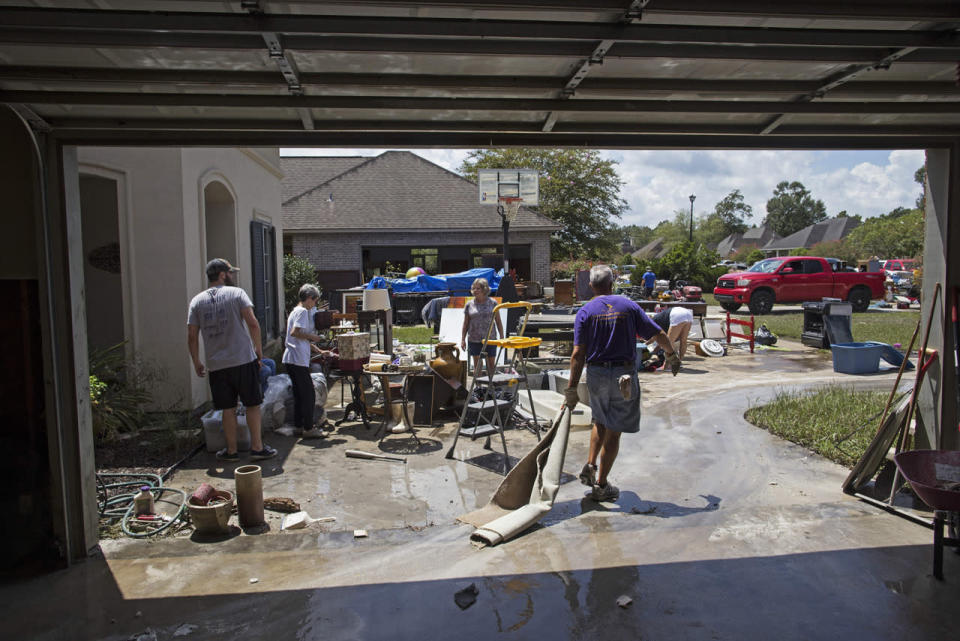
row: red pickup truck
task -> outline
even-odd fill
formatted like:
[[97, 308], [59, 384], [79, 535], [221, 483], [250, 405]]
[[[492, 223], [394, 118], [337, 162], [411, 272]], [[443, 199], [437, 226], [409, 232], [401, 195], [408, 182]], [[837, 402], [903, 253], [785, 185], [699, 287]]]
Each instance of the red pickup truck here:
[[775, 303], [793, 303], [807, 301], [818, 301], [828, 296], [851, 302], [855, 312], [865, 311], [869, 306], [871, 299], [880, 299], [884, 294], [884, 274], [880, 272], [834, 272], [826, 259], [817, 257], [791, 257], [767, 258], [754, 264], [747, 271], [725, 274], [719, 278], [713, 293], [716, 300], [728, 311], [735, 311], [746, 303], [752, 313], [758, 315], [769, 313]]

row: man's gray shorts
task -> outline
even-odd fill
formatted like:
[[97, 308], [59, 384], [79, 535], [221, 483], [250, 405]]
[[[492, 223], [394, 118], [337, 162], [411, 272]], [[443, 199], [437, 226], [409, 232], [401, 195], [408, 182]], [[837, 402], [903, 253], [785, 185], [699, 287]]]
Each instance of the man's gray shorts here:
[[[610, 367], [587, 364], [587, 385], [590, 395], [590, 404], [593, 420], [611, 430], [624, 433], [638, 433], [641, 414], [640, 409], [640, 390], [635, 366], [621, 365]], [[619, 387], [619, 378], [625, 374], [631, 374], [632, 395], [630, 400], [624, 400]]]

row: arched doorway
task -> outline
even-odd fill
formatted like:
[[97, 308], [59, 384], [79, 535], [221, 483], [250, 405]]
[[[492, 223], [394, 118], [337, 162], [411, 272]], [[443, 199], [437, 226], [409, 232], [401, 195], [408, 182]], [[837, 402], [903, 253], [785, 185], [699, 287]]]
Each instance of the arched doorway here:
[[237, 245], [236, 232], [236, 211], [235, 200], [232, 194], [222, 182], [212, 181], [203, 188], [206, 259], [223, 258], [237, 265], [236, 249]]

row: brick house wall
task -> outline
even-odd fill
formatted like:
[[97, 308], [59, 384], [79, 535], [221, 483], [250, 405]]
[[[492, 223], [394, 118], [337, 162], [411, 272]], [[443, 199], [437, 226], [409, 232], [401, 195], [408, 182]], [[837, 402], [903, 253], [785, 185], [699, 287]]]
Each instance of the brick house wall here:
[[[446, 246], [451, 245], [480, 247], [484, 246], [501, 247], [503, 240], [502, 232], [439, 232], [431, 233], [421, 230], [406, 232], [381, 232], [377, 233], [329, 231], [320, 233], [289, 232], [293, 254], [307, 258], [317, 270], [362, 270], [362, 246]], [[530, 245], [530, 263], [533, 279], [545, 285], [550, 286], [550, 232], [510, 231], [510, 245]]]

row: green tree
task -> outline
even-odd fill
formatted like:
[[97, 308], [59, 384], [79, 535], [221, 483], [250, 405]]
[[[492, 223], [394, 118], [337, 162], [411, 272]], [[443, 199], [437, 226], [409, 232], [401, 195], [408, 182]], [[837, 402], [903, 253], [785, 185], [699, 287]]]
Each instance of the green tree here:
[[913, 210], [900, 206], [898, 206], [889, 212], [885, 214], [880, 215], [874, 218], [874, 220], [890, 220], [899, 218], [912, 212]]
[[752, 207], [744, 202], [743, 196], [739, 189], [735, 189], [715, 205], [714, 211], [698, 220], [696, 236], [701, 242], [714, 246], [732, 233], [744, 233], [747, 229], [746, 218], [752, 217]]
[[920, 186], [921, 191], [915, 202], [915, 208], [924, 211], [925, 209], [925, 198], [926, 176], [926, 167], [923, 165], [915, 171], [914, 179]]
[[624, 183], [617, 172], [615, 161], [602, 159], [598, 151], [577, 149], [512, 148], [508, 149], [486, 149], [470, 151], [458, 170], [466, 178], [476, 181], [478, 168], [531, 168], [539, 171], [539, 212], [562, 226], [551, 244], [552, 253], [555, 259], [577, 256], [596, 258], [610, 250], [611, 239], [607, 233], [626, 210], [628, 203], [619, 196]]
[[812, 224], [823, 221], [827, 218], [825, 205], [820, 199], [815, 200], [801, 182], [793, 182], [781, 181], [774, 190], [773, 196], [766, 204], [767, 215], [763, 222], [768, 225], [779, 235], [785, 237]]
[[856, 220], [862, 223], [863, 220], [861, 215], [857, 214], [849, 214], [846, 210], [842, 210], [836, 214], [835, 218], [851, 218]]
[[828, 258], [828, 257], [837, 258], [846, 262], [850, 265], [856, 267], [857, 262], [862, 256], [857, 248], [845, 240], [826, 241], [815, 244], [810, 248], [807, 255]]
[[868, 219], [849, 234], [845, 240], [857, 250], [859, 257], [876, 256], [883, 258], [894, 258], [915, 257], [923, 254], [924, 240], [924, 227], [923, 212], [917, 208], [897, 216], [886, 215]]
[[729, 258], [735, 262], [741, 262], [748, 265], [752, 264], [746, 259], [754, 252], [758, 252], [763, 253], [757, 246], [756, 244], [746, 244], [737, 249]]
[[283, 258], [283, 275], [286, 315], [299, 303], [299, 289], [305, 284], [316, 284], [316, 271], [312, 264], [305, 258], [290, 254], [285, 254]]
[[751, 266], [755, 263], [765, 259], [766, 255], [761, 249], [755, 248], [745, 255], [743, 262], [749, 266]]
[[708, 291], [712, 291], [718, 277], [726, 272], [726, 268], [717, 268], [711, 267], [719, 261], [719, 255], [714, 251], [709, 249], [702, 243], [685, 240], [675, 243], [667, 253], [662, 258], [645, 261], [642, 267], [638, 264], [638, 269], [631, 273], [631, 284], [640, 285], [643, 267], [650, 266], [656, 275], [658, 279], [667, 279], [672, 281], [680, 279], [699, 286]]
[[672, 220], [663, 220], [654, 228], [651, 240], [658, 238], [664, 238], [664, 245], [670, 245], [684, 241], [689, 241], [689, 210], [677, 209], [674, 213]]
[[644, 246], [654, 239], [653, 230], [647, 226], [628, 225], [621, 228], [627, 238], [629, 238], [631, 243], [634, 248], [639, 248]]

